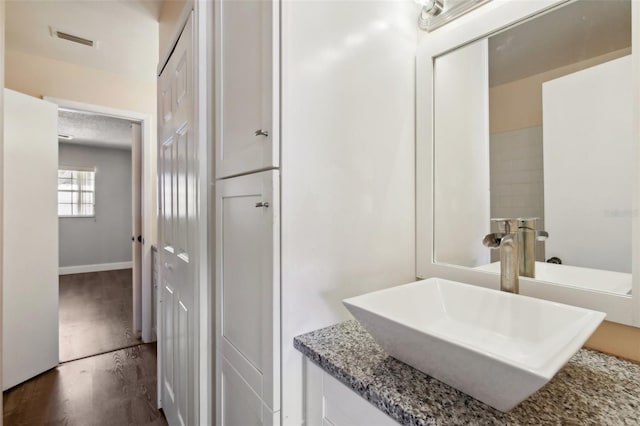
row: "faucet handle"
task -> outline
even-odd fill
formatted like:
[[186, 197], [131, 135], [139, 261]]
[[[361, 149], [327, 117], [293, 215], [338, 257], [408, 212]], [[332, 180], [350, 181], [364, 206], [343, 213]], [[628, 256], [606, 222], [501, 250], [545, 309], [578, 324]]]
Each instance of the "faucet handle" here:
[[499, 231], [507, 234], [517, 232], [519, 225], [518, 219], [512, 218], [492, 218], [491, 221], [498, 224]]
[[548, 239], [549, 235], [547, 231], [539, 230], [537, 231], [535, 231], [535, 235], [536, 241], [544, 241]]
[[539, 217], [522, 217], [517, 219], [518, 223], [518, 227], [531, 230], [535, 230], [537, 226], [536, 227], [537, 223], [540, 219]]

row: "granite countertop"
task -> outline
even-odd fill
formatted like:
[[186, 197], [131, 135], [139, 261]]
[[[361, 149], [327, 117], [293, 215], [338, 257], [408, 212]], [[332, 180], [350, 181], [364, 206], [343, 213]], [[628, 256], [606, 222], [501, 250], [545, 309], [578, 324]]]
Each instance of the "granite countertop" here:
[[503, 413], [387, 355], [366, 331], [355, 321], [348, 321], [296, 337], [293, 346], [324, 370], [401, 424], [406, 425], [465, 425], [472, 424], [495, 425], [499, 424], [518, 425], [640, 425], [640, 365], [587, 349], [580, 349], [549, 383], [508, 413]]

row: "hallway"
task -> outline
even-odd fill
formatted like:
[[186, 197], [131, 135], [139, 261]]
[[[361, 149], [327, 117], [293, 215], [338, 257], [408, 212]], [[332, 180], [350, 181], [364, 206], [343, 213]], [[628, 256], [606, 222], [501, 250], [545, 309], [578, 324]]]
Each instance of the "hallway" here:
[[156, 408], [156, 344], [145, 344], [62, 364], [57, 367], [3, 393], [4, 409], [3, 421], [5, 426], [64, 425], [100, 426], [115, 425], [167, 425], [165, 418]]
[[4, 393], [4, 425], [26, 426], [40, 425], [166, 425], [165, 417], [156, 409], [157, 393], [156, 379], [157, 371], [156, 344], [143, 344], [132, 331], [132, 269], [118, 270], [60, 276], [59, 294], [60, 300], [60, 365], [9, 390]]
[[64, 362], [140, 344], [141, 340], [132, 332], [132, 269], [118, 270], [68, 275], [61, 275], [59, 281], [60, 313], [59, 311], [60, 333], [60, 362]]

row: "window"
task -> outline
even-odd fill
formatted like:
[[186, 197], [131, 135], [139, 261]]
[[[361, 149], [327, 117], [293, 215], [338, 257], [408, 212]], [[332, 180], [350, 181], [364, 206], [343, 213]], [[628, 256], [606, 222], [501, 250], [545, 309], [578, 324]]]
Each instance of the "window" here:
[[95, 169], [89, 169], [79, 170], [76, 168], [63, 168], [58, 171], [58, 217], [95, 217]]

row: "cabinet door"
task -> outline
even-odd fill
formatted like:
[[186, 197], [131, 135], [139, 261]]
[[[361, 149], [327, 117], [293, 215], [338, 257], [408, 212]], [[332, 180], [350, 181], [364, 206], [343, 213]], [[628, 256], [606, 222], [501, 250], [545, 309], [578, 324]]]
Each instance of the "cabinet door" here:
[[217, 178], [226, 177], [254, 171], [278, 167], [279, 140], [277, 119], [278, 103], [278, 53], [279, 17], [278, 2], [269, 0], [224, 0], [216, 3], [217, 11], [217, 39], [216, 60], [217, 96], [216, 103], [218, 128], [217, 133]]
[[221, 404], [222, 408], [221, 413], [221, 420], [220, 424], [224, 426], [274, 426], [280, 424], [278, 413], [274, 414], [262, 401], [230, 363], [223, 356], [221, 370], [221, 383], [222, 393]]
[[305, 357], [304, 362], [305, 376], [305, 424], [309, 426], [399, 426], [397, 422], [333, 377]]
[[[279, 228], [278, 171], [273, 170], [218, 181], [216, 213], [217, 214], [216, 311], [218, 360], [225, 358], [253, 393], [257, 395], [270, 411], [277, 412], [280, 407], [279, 395], [280, 355]], [[241, 400], [225, 394], [225, 387], [217, 388], [224, 402], [227, 412], [231, 413], [244, 409], [233, 404], [242, 404]], [[221, 386], [221, 367], [218, 363], [218, 385]]]

